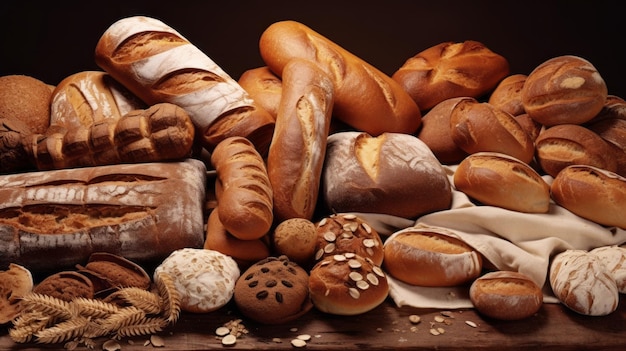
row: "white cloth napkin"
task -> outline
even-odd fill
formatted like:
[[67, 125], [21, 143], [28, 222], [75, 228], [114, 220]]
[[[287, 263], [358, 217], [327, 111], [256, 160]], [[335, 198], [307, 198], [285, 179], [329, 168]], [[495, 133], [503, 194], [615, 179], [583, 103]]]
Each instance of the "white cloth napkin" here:
[[[614, 227], [606, 227], [580, 217], [572, 213], [555, 203], [551, 203], [549, 212], [544, 214], [533, 214], [518, 212], [492, 206], [476, 205], [465, 194], [453, 188], [453, 201], [450, 209], [425, 215], [415, 221], [385, 215], [360, 213], [358, 214], [383, 236], [383, 240], [389, 240], [397, 231], [412, 226], [431, 226], [444, 228], [456, 235], [478, 251], [486, 258], [488, 268], [496, 270], [509, 270], [521, 272], [532, 278], [538, 285], [544, 288], [544, 302], [559, 302], [553, 295], [547, 279], [550, 260], [554, 255], [568, 249], [576, 249], [589, 250], [597, 247], [626, 244], [626, 230]], [[406, 284], [389, 276], [390, 296], [399, 307], [406, 305], [421, 308], [431, 308], [452, 309], [473, 307], [469, 298], [469, 285], [447, 288], [418, 287]], [[456, 166], [444, 166], [452, 185]], [[553, 178], [547, 176], [543, 178], [550, 184]]]

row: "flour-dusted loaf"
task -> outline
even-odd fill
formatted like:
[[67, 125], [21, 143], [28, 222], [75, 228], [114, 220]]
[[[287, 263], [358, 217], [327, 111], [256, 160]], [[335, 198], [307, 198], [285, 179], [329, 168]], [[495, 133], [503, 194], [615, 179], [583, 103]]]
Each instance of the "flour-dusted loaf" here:
[[175, 30], [158, 19], [142, 16], [134, 16], [121, 19], [114, 23], [103, 33], [96, 46], [95, 53], [95, 61], [103, 69], [149, 105], [162, 102], [177, 104], [188, 112], [194, 122], [203, 145], [210, 151], [222, 140], [230, 136], [244, 136], [251, 140], [261, 153], [265, 154], [271, 138], [275, 119], [252, 100], [247, 92], [206, 54]]
[[174, 250], [184, 247], [201, 247], [203, 243], [203, 216], [206, 170], [203, 162], [190, 159], [182, 162], [127, 164], [14, 174], [0, 177], [0, 266], [11, 262], [20, 264], [31, 270], [47, 271], [70, 266], [86, 261], [93, 252], [108, 252], [139, 262], [149, 262], [161, 260]]
[[549, 270], [549, 282], [556, 297], [566, 306], [572, 310], [583, 315], [596, 316], [608, 315], [617, 309], [619, 300], [619, 294], [616, 282], [607, 268], [597, 256], [586, 251], [570, 249], [562, 252], [553, 257]]
[[259, 46], [262, 58], [271, 71], [280, 77], [286, 64], [294, 58], [299, 58], [314, 61], [330, 76], [334, 84], [335, 96], [334, 116], [356, 129], [376, 136], [384, 132], [414, 133], [421, 125], [421, 112], [418, 106], [396, 81], [378, 69], [321, 34], [299, 22], [287, 20], [273, 23], [261, 35]]
[[604, 246], [595, 248], [590, 251], [591, 254], [596, 255], [608, 270], [615, 280], [619, 291], [622, 294], [626, 294], [626, 247], [622, 246], [617, 246]]
[[451, 187], [445, 171], [440, 163], [426, 144], [413, 135], [398, 133], [383, 133], [377, 137], [361, 132], [341, 132], [333, 134], [328, 138], [327, 153], [322, 176], [322, 190], [324, 205], [334, 213], [359, 212], [387, 214], [405, 218], [415, 218], [424, 214], [449, 208], [452, 200]]

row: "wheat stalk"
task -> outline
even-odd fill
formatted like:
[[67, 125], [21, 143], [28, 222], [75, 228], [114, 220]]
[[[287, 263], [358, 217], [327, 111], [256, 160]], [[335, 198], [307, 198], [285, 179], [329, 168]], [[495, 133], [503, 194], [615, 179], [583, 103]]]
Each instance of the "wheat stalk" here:
[[158, 291], [163, 303], [162, 309], [163, 313], [162, 314], [168, 323], [174, 323], [178, 320], [181, 310], [181, 298], [180, 294], [176, 288], [173, 278], [168, 274], [160, 271], [155, 277], [155, 281]]
[[63, 319], [70, 319], [74, 314], [69, 302], [50, 296], [32, 292], [22, 296], [22, 306], [24, 310], [41, 312], [42, 314]]
[[37, 342], [42, 343], [59, 343], [64, 342], [82, 335], [88, 326], [89, 322], [89, 319], [81, 316], [75, 316], [74, 318], [64, 321], [53, 326], [36, 332]]
[[116, 335], [117, 338], [135, 336], [143, 335], [152, 334], [162, 331], [166, 327], [168, 323], [165, 319], [156, 317], [158, 318], [146, 318], [139, 322], [135, 324], [124, 326], [118, 329]]
[[80, 315], [87, 317], [100, 318], [104, 318], [116, 313], [119, 311], [119, 307], [115, 304], [104, 302], [100, 300], [96, 299], [92, 299], [79, 297], [72, 300], [71, 304], [73, 304]]
[[102, 320], [103, 322], [102, 324], [103, 328], [112, 332], [118, 330], [122, 327], [135, 324], [144, 319], [146, 315], [144, 311], [140, 309], [133, 306], [121, 308], [117, 313]]
[[128, 288], [123, 288], [115, 292], [109, 296], [112, 299], [119, 298], [135, 307], [136, 307], [142, 310], [147, 314], [160, 314], [162, 302], [159, 296], [147, 290], [135, 287], [126, 287]]

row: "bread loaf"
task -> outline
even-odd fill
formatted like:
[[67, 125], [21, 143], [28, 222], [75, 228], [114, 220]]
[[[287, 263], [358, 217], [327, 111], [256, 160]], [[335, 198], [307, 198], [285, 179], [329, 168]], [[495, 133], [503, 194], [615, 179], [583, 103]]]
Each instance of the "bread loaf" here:
[[415, 218], [424, 214], [449, 208], [452, 200], [452, 190], [445, 171], [430, 149], [415, 136], [398, 133], [385, 133], [376, 137], [360, 132], [344, 132], [332, 134], [328, 139], [327, 153], [322, 176], [322, 192], [324, 205], [334, 213], [360, 212], [386, 214], [407, 218]]
[[67, 267], [86, 261], [92, 252], [110, 252], [138, 262], [150, 262], [162, 259], [176, 249], [183, 247], [201, 247], [203, 242], [203, 211], [206, 168], [202, 162], [190, 159], [182, 162], [129, 164], [13, 174], [0, 177], [0, 266], [13, 262], [41, 272]]
[[457, 97], [468, 97], [479, 98], [495, 88], [499, 82], [509, 74], [509, 64], [506, 58], [492, 51], [480, 42], [469, 40], [462, 42], [445, 42], [426, 49], [407, 60], [392, 76], [415, 101], [422, 110], [427, 110], [447, 99]]
[[500, 109], [514, 116], [517, 116], [525, 113], [521, 97], [521, 93], [525, 82], [527, 78], [527, 75], [521, 74], [515, 74], [508, 76], [501, 81], [491, 93], [487, 102], [495, 107]]
[[262, 33], [259, 45], [261, 56], [268, 67], [281, 78], [284, 68], [291, 59], [298, 58], [314, 61], [330, 76], [334, 84], [335, 97], [334, 116], [358, 130], [377, 136], [384, 132], [414, 133], [421, 125], [421, 113], [417, 105], [398, 83], [376, 68], [310, 28], [298, 22], [292, 21], [280, 21], [272, 24]]
[[526, 112], [532, 118], [546, 127], [562, 124], [582, 124], [594, 118], [601, 110], [607, 98], [608, 92], [605, 81], [595, 67], [586, 59], [571, 55], [564, 55], [549, 59], [535, 68], [528, 76], [522, 90], [522, 103]]
[[605, 226], [615, 226], [626, 229], [626, 217], [623, 212], [626, 207], [626, 178], [605, 170], [596, 167], [581, 165], [574, 165], [565, 168], [558, 173], [551, 185], [551, 195], [555, 202], [577, 215]]
[[316, 207], [319, 190], [321, 174], [325, 156], [333, 104], [333, 85], [328, 75], [312, 62], [294, 58], [284, 68], [282, 74], [283, 83], [282, 96], [275, 125], [274, 135], [269, 150], [267, 160], [267, 172], [273, 191], [274, 217], [280, 222], [290, 218], [299, 218], [312, 219]]
[[28, 168], [32, 167], [28, 154], [23, 145], [22, 140], [32, 134], [29, 127], [25, 123], [18, 119], [14, 118], [8, 118], [0, 117], [0, 174], [11, 173], [24, 170]]
[[15, 319], [20, 313], [22, 309], [19, 298], [31, 292], [34, 286], [33, 277], [31, 271], [20, 265], [14, 263], [10, 263], [7, 269], [0, 271], [0, 326], [8, 323]]
[[515, 211], [530, 213], [547, 213], [550, 205], [550, 187], [536, 171], [526, 163], [504, 154], [483, 152], [470, 155], [461, 162], [457, 168], [453, 178], [456, 189], [485, 205], [496, 206]]
[[79, 125], [69, 130], [59, 126], [51, 127], [45, 135], [34, 134], [22, 139], [23, 146], [35, 166], [40, 170], [46, 170], [79, 167], [108, 165], [124, 163], [166, 161], [171, 160], [180, 160], [190, 156], [194, 141], [195, 129], [188, 114], [181, 108], [171, 103], [160, 103], [152, 106], [145, 110], [134, 110], [119, 118], [107, 118], [94, 123], [87, 128]]
[[586, 251], [573, 249], [561, 252], [552, 258], [549, 271], [549, 282], [556, 297], [568, 308], [582, 315], [597, 316], [609, 315], [618, 308], [619, 296], [616, 283], [612, 276], [598, 257]]
[[14, 118], [21, 121], [28, 126], [31, 133], [44, 133], [50, 125], [50, 108], [52, 92], [49, 85], [42, 81], [34, 77], [26, 75], [8, 75], [0, 77], [0, 118]]
[[433, 227], [409, 227], [393, 234], [384, 242], [384, 256], [383, 267], [389, 275], [407, 284], [419, 286], [457, 286], [471, 281], [480, 275], [483, 264], [482, 256], [475, 250], [459, 238], [445, 229]]
[[71, 75], [62, 80], [56, 87], [52, 94], [50, 112], [50, 124], [61, 126], [68, 130], [80, 128], [87, 128], [96, 123], [110, 118], [119, 119], [131, 111], [146, 108], [144, 103], [108, 74], [100, 71], [83, 71]]
[[111, 25], [103, 34], [96, 45], [95, 60], [100, 67], [149, 105], [164, 102], [172, 103], [184, 108], [191, 117], [203, 144], [208, 150], [212, 150], [220, 141], [230, 136], [243, 136], [252, 141], [261, 154], [265, 154], [271, 138], [274, 125], [274, 118], [254, 102], [243, 88], [204, 53], [171, 27], [156, 19], [143, 16], [134, 16], [121, 19]]
[[[603, 139], [608, 142], [609, 146], [613, 149], [616, 159], [616, 173], [626, 177], [626, 116], [623, 118], [604, 118], [592, 121], [587, 127]], [[625, 109], [625, 115], [626, 113], [626, 105], [624, 105]]]
[[239, 85], [245, 90], [247, 91], [251, 98], [271, 115], [276, 118], [282, 94], [282, 80], [277, 76], [266, 66], [265, 66], [245, 70], [238, 80]]
[[252, 143], [244, 137], [229, 137], [218, 144], [211, 156], [211, 161], [217, 173], [217, 178], [215, 184], [215, 190], [219, 219], [228, 233], [242, 240], [253, 240], [261, 238], [268, 233], [273, 223], [273, 193], [264, 161]]
[[482, 103], [475, 100], [463, 100], [454, 106], [450, 118], [451, 136], [457, 146], [469, 154], [480, 152], [497, 152], [512, 156], [526, 163], [530, 163], [534, 155], [534, 144], [529, 135], [512, 115], [487, 103]]
[[616, 282], [619, 293], [626, 294], [626, 247], [622, 246], [604, 246], [595, 248], [590, 251], [590, 254], [597, 256], [607, 269]]

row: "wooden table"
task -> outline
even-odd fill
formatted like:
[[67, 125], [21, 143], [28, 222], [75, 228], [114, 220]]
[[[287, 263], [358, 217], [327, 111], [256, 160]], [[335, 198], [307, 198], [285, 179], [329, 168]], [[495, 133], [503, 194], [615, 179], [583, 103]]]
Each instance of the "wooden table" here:
[[[240, 350], [294, 350], [290, 341], [303, 333], [311, 336], [304, 349], [329, 350], [468, 350], [501, 350], [505, 349], [528, 350], [577, 350], [581, 349], [604, 350], [626, 350], [626, 303], [623, 298], [617, 311], [605, 317], [591, 317], [579, 315], [558, 304], [545, 304], [536, 316], [520, 321], [499, 321], [483, 318], [471, 309], [446, 311], [418, 309], [410, 307], [397, 308], [391, 299], [370, 312], [356, 316], [337, 316], [327, 315], [315, 310], [298, 320], [283, 325], [261, 325], [242, 319], [249, 334], [239, 337], [235, 345], [225, 347], [215, 333], [216, 328], [241, 317], [232, 303], [217, 311], [206, 314], [195, 314], [183, 313], [177, 323], [160, 334], [165, 340], [165, 350], [210, 350], [217, 349]], [[16, 344], [7, 336], [7, 328], [3, 328], [0, 334], [0, 350], [60, 349], [60, 345]], [[148, 336], [123, 339], [119, 342], [123, 351], [134, 350], [150, 350], [154, 347], [145, 345]], [[417, 325], [410, 322], [409, 315], [420, 315], [421, 321]], [[443, 333], [437, 336], [430, 333], [431, 327], [442, 328]], [[105, 339], [98, 339], [95, 350], [100, 350]], [[472, 328], [466, 321], [474, 322], [477, 326]], [[77, 349], [85, 350], [84, 344]]]

